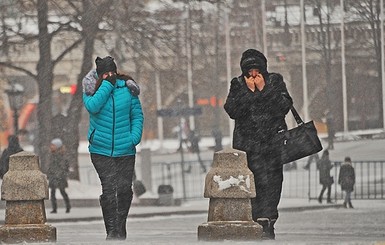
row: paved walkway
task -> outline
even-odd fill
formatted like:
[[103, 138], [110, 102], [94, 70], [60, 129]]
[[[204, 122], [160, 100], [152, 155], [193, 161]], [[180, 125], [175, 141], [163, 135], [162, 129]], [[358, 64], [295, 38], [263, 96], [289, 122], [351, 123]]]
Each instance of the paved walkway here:
[[[148, 217], [174, 215], [203, 214], [208, 212], [209, 199], [205, 199], [192, 200], [188, 200], [177, 206], [141, 206], [134, 203], [130, 210], [129, 217], [137, 218]], [[92, 205], [87, 207], [83, 205], [78, 207], [73, 207], [70, 213], [65, 213], [65, 209], [63, 206], [59, 206], [58, 213], [52, 214], [51, 215], [50, 210], [47, 206], [46, 213], [48, 222], [66, 222], [83, 221], [102, 220], [102, 214], [99, 206]], [[279, 211], [284, 212], [310, 210], [329, 208], [337, 208], [341, 207], [341, 203], [331, 204], [320, 204], [314, 201], [309, 202], [307, 199], [291, 199], [283, 198], [279, 206]], [[5, 213], [5, 209], [0, 209], [0, 224], [4, 224]]]

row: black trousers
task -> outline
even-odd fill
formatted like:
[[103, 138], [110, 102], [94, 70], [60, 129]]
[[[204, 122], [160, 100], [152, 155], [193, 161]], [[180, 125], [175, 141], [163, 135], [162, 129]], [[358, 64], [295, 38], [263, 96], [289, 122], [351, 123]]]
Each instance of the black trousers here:
[[132, 198], [133, 194], [132, 187], [132, 183], [134, 174], [135, 164], [135, 155], [130, 156], [118, 157], [109, 157], [101, 155], [95, 154], [91, 154], [91, 159], [94, 166], [99, 176], [101, 182], [102, 188], [102, 193], [101, 198], [115, 199], [121, 195], [128, 195]]
[[[50, 191], [51, 197], [51, 202], [52, 208], [55, 212], [57, 209], [57, 205], [56, 192], [56, 188], [52, 188], [51, 186], [51, 193]], [[58, 188], [62, 196], [65, 203], [67, 209], [70, 209], [71, 207], [69, 198], [66, 192], [64, 187], [59, 187], [61, 188]]]
[[254, 175], [254, 179], [256, 190], [256, 197], [251, 199], [252, 209], [252, 216], [254, 221], [257, 221], [258, 218], [268, 218], [271, 220], [278, 218], [278, 209], [277, 209], [281, 196], [283, 177], [283, 167], [280, 161], [276, 158], [274, 153], [270, 152], [262, 153], [251, 152], [247, 152], [248, 167], [252, 171]]
[[327, 201], [330, 202], [331, 200], [331, 185], [322, 185], [322, 188], [319, 196], [319, 200], [322, 201], [323, 196], [326, 189], [327, 189]]
[[100, 201], [107, 234], [107, 239], [126, 239], [126, 220], [131, 204], [133, 196], [132, 185], [134, 175], [135, 163], [135, 156], [113, 157], [109, 157], [96, 154], [91, 154], [91, 159], [100, 179], [102, 187], [102, 194], [100, 197]]

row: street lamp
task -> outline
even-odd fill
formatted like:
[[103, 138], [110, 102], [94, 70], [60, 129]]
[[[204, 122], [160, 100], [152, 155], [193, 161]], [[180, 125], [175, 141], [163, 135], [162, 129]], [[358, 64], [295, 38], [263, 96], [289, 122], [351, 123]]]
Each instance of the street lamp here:
[[10, 107], [13, 111], [14, 121], [14, 135], [18, 135], [19, 130], [18, 127], [18, 112], [21, 108], [22, 107], [24, 102], [23, 100], [24, 88], [21, 84], [15, 83], [9, 86], [4, 92], [8, 95]]

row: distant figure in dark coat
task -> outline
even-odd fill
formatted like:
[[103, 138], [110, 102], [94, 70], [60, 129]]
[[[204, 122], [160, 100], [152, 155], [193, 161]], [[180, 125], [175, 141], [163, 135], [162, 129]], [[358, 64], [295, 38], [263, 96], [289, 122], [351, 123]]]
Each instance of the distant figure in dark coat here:
[[8, 135], [8, 146], [3, 152], [0, 159], [0, 178], [2, 179], [5, 173], [8, 171], [9, 167], [9, 158], [10, 156], [19, 152], [23, 151], [22, 147], [20, 146], [18, 137], [14, 135], [10, 135], [9, 137]]
[[51, 197], [52, 209], [51, 213], [57, 213], [56, 189], [60, 189], [59, 190], [64, 200], [66, 207], [66, 213], [69, 213], [71, 208], [70, 201], [65, 189], [68, 185], [67, 179], [69, 171], [69, 164], [65, 157], [65, 149], [62, 142], [60, 138], [56, 138], [51, 141], [50, 148], [52, 153], [52, 157], [51, 162], [49, 166], [47, 175], [49, 182], [49, 188], [51, 188]]
[[345, 191], [346, 193], [345, 197], [344, 204], [343, 204], [345, 208], [353, 208], [351, 201], [351, 194], [354, 189], [355, 181], [355, 171], [352, 165], [351, 158], [349, 157], [345, 157], [344, 162], [345, 163], [341, 166], [339, 175], [338, 182], [341, 186], [342, 191]]
[[322, 185], [322, 189], [321, 191], [318, 199], [319, 203], [322, 203], [323, 195], [326, 189], [327, 189], [327, 203], [331, 203], [331, 187], [334, 182], [334, 178], [330, 175], [330, 171], [333, 167], [329, 158], [329, 151], [325, 150], [323, 153], [321, 158], [317, 164], [320, 172], [319, 174], [320, 180], [320, 184]]

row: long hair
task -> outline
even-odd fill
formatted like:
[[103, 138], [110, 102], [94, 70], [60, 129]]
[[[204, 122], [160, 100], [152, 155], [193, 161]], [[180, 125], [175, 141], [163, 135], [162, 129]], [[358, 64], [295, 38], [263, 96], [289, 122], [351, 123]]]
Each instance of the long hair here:
[[[132, 80], [134, 81], [134, 79], [129, 75], [121, 73], [117, 73], [116, 79], [125, 80], [123, 81]], [[104, 79], [103, 79], [101, 75], [96, 82], [94, 94], [95, 94], [97, 90], [98, 90], [101, 85], [101, 84]]]

